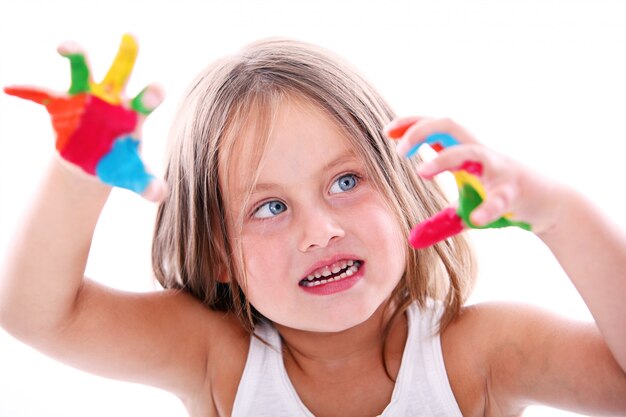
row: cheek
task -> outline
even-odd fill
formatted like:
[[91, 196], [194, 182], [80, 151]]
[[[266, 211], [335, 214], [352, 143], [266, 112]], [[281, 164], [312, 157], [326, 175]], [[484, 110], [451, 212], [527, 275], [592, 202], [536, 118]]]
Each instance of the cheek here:
[[243, 243], [243, 252], [246, 271], [246, 295], [252, 303], [257, 296], [267, 292], [278, 291], [281, 286], [278, 278], [285, 275], [285, 246], [272, 244], [271, 239], [244, 238]]
[[383, 233], [387, 249], [395, 262], [401, 260], [400, 264], [402, 266], [406, 257], [407, 245], [407, 241], [402, 230], [393, 216], [388, 215], [381, 218], [381, 228], [383, 228], [385, 232]]
[[362, 238], [375, 246], [375, 251], [381, 258], [386, 260], [384, 263], [386, 271], [390, 276], [399, 277], [404, 273], [407, 253], [409, 249], [406, 236], [395, 216], [388, 207], [379, 203], [373, 206], [367, 213], [363, 213], [361, 218]]
[[249, 235], [243, 237], [242, 244], [243, 255], [247, 273], [256, 275], [265, 274], [272, 269], [277, 269], [279, 261], [285, 257], [285, 245], [278, 245], [274, 244], [273, 239], [266, 236], [261, 236]]
[[356, 217], [357, 222], [360, 222], [361, 226], [366, 233], [368, 233], [371, 240], [380, 240], [381, 247], [384, 241], [385, 250], [394, 250], [403, 256], [407, 248], [407, 242], [403, 231], [392, 210], [383, 203], [379, 198], [373, 198], [370, 203], [364, 207], [364, 211]]

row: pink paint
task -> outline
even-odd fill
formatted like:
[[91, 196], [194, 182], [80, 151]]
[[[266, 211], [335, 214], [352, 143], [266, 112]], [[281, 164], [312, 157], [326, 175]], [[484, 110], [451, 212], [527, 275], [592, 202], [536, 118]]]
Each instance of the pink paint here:
[[95, 175], [95, 168], [102, 157], [109, 152], [114, 141], [121, 136], [134, 133], [138, 118], [135, 112], [120, 106], [110, 104], [94, 96], [89, 96], [80, 122], [68, 139], [66, 144], [60, 152], [63, 158], [79, 166], [89, 174]]
[[481, 163], [476, 161], [466, 161], [456, 170], [463, 170], [469, 173], [470, 174], [477, 176], [482, 176], [483, 172], [483, 167]]
[[445, 239], [453, 236], [463, 231], [465, 226], [463, 221], [457, 214], [455, 209], [451, 207], [438, 213], [432, 217], [416, 225], [411, 231], [409, 238], [410, 245], [417, 249], [422, 249], [430, 246]]

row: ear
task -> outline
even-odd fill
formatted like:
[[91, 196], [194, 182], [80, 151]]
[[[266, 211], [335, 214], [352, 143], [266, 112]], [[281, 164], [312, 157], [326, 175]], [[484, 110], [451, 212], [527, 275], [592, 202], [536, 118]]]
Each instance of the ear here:
[[220, 262], [219, 271], [218, 269], [217, 277], [217, 281], [223, 284], [227, 284], [231, 282], [231, 278], [229, 272], [228, 274], [228, 269], [224, 264]]
[[226, 284], [230, 283], [231, 280], [229, 275], [225, 273], [220, 273], [217, 278], [218, 282], [223, 283], [221, 284]]

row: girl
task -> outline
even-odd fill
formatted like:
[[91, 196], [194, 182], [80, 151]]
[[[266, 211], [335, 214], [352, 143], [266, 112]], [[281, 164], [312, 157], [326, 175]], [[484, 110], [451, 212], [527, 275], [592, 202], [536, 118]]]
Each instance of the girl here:
[[[471, 134], [450, 120], [419, 117], [396, 119], [388, 105], [358, 74], [329, 53], [307, 44], [284, 40], [262, 41], [212, 65], [194, 81], [184, 99], [173, 129], [165, 179], [168, 190], [144, 170], [133, 147], [119, 153], [115, 145], [135, 142], [141, 118], [117, 116], [123, 86], [134, 58], [128, 39], [110, 73], [100, 85], [84, 81], [67, 99], [18, 89], [7, 91], [46, 104], [57, 129], [59, 158], [54, 159], [24, 227], [2, 272], [0, 323], [16, 337], [65, 362], [100, 375], [153, 385], [177, 394], [192, 416], [519, 416], [529, 404], [545, 404], [584, 413], [618, 415], [626, 413], [626, 311], [621, 300], [626, 292], [626, 238], [581, 195], [481, 146]], [[476, 225], [487, 224], [508, 212], [528, 223], [559, 259], [596, 319], [595, 325], [577, 324], [527, 306], [496, 304], [463, 307], [475, 277], [471, 251], [461, 235], [417, 251], [406, 244], [410, 227], [445, 209], [446, 201], [430, 177], [470, 161], [480, 163], [487, 200], [471, 214]], [[83, 277], [93, 230], [111, 188], [101, 182], [128, 187], [153, 200], [160, 200], [153, 245], [154, 270], [165, 291], [148, 294], [128, 294], [104, 287]], [[462, 143], [421, 166], [403, 155], [433, 133], [448, 133]], [[60, 128], [69, 117], [56, 104], [80, 102], [70, 113], [93, 127], [86, 135]], [[146, 115], [161, 101], [157, 89], [149, 88], [126, 107]], [[110, 153], [70, 152], [73, 141], [94, 139], [112, 144]], [[87, 68], [78, 49], [62, 48], [75, 67]], [[137, 168], [104, 163], [113, 153]], [[76, 165], [102, 179], [99, 183], [75, 169]], [[397, 147], [385, 134], [401, 137]]]

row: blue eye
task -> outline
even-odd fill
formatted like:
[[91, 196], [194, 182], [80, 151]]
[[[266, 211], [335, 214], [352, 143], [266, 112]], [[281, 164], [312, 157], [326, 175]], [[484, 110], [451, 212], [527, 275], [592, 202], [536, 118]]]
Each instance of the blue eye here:
[[253, 217], [262, 219], [272, 217], [277, 215], [283, 212], [287, 209], [287, 206], [283, 203], [277, 200], [272, 200], [262, 205], [255, 210]]
[[346, 174], [337, 179], [333, 184], [330, 190], [331, 194], [345, 192], [350, 190], [354, 188], [358, 183], [358, 179], [356, 175], [352, 174]]

